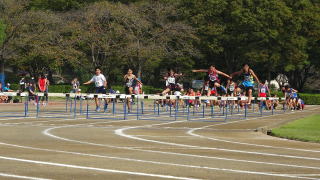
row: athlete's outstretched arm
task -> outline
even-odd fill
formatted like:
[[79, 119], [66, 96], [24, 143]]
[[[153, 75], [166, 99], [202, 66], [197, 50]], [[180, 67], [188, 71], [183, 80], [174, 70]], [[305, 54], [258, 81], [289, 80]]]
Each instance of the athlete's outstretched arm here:
[[208, 70], [206, 69], [200, 69], [196, 70], [192, 70], [192, 72], [208, 72]]
[[138, 83], [142, 84], [142, 83], [135, 75], [134, 78]]
[[90, 80], [88, 81], [82, 84], [85, 84], [83, 85], [91, 84], [93, 82]]
[[230, 75], [231, 79], [232, 78], [235, 76], [239, 76], [242, 72], [242, 70], [235, 72]]
[[233, 78], [231, 76], [227, 75], [227, 74], [217, 70], [216, 72], [218, 72], [216, 73], [224, 76], [230, 79]]
[[229, 88], [231, 82], [230, 79], [227, 81], [227, 85], [226, 88]]
[[257, 82], [259, 85], [261, 83], [256, 75], [253, 71], [252, 69], [249, 70], [250, 72]]

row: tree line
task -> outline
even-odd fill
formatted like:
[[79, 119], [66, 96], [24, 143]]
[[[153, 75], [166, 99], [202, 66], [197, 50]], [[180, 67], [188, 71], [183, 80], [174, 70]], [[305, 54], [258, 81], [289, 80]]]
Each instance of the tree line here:
[[27, 72], [33, 75], [43, 72], [64, 74], [85, 80], [90, 78], [94, 67], [100, 66], [110, 83], [121, 84], [123, 75], [128, 68], [132, 68], [145, 84], [161, 87], [162, 74], [169, 69], [173, 69], [184, 74], [183, 81], [189, 81], [195, 79], [202, 79], [204, 75], [192, 73], [191, 69], [205, 68], [213, 64], [226, 73], [231, 73], [240, 69], [242, 63], [248, 63], [253, 67], [258, 76], [266, 80], [274, 79], [279, 73], [287, 75], [290, 84], [298, 89], [302, 90], [307, 79], [320, 71], [320, 3], [315, 0], [171, 0], [108, 0], [0, 0], [0, 55], [1, 69], [10, 66], [17, 70]]

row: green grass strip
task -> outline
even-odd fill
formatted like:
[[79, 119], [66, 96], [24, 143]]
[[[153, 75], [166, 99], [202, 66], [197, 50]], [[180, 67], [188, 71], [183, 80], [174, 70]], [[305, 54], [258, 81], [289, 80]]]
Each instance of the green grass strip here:
[[273, 129], [272, 131], [272, 135], [275, 136], [289, 139], [296, 140], [311, 142], [316, 142], [320, 143], [320, 114], [316, 114], [302, 119], [296, 120], [278, 128]]

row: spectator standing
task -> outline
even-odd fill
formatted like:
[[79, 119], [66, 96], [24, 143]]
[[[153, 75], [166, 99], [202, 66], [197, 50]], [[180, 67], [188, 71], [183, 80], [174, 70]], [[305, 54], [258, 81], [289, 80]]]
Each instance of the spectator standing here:
[[24, 92], [26, 89], [26, 82], [24, 77], [23, 76], [19, 82], [20, 89], [19, 90], [20, 92]]

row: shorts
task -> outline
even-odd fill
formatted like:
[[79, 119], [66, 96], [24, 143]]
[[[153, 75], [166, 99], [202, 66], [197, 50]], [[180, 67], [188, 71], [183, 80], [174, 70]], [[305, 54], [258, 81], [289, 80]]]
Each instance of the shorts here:
[[253, 85], [249, 86], [247, 86], [243, 84], [242, 84], [238, 87], [241, 89], [247, 91], [251, 89], [251, 90], [255, 89], [253, 87]]
[[216, 91], [215, 90], [211, 90], [210, 95], [215, 95], [216, 93]]
[[96, 87], [96, 89], [95, 93], [100, 94], [106, 94], [106, 90], [104, 86], [100, 86], [102, 87]]
[[125, 92], [126, 94], [130, 94], [129, 89], [130, 88], [132, 88], [132, 92], [135, 93], [136, 91], [135, 92], [135, 87], [129, 86], [131, 87], [126, 86], [125, 88]]
[[171, 90], [169, 91], [180, 91], [181, 89], [178, 85], [174, 84], [169, 84], [166, 88]]
[[213, 81], [209, 81], [209, 87], [212, 88], [213, 88], [215, 83], [219, 83], [219, 81], [217, 80]]
[[227, 94], [231, 96], [232, 95], [234, 95], [234, 91], [230, 91], [228, 90]]
[[267, 97], [267, 94], [265, 93], [259, 93], [259, 97]]

